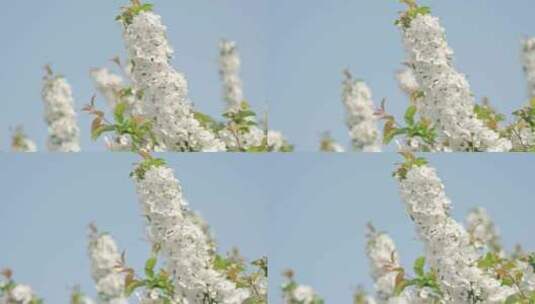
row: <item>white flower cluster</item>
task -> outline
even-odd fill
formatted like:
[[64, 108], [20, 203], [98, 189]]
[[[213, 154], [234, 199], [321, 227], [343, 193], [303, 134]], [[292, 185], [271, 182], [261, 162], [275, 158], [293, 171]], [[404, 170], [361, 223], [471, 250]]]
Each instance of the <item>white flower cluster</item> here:
[[345, 152], [345, 151], [344, 147], [335, 141], [328, 132], [324, 134], [323, 134], [321, 138], [320, 145], [320, 151], [323, 152], [333, 152], [338, 153]]
[[[33, 292], [30, 286], [25, 285], [21, 284], [17, 284], [0, 298], [0, 304], [30, 304], [35, 297]], [[0, 288], [2, 288], [4, 283], [0, 281]]]
[[284, 300], [286, 304], [297, 304], [295, 303], [304, 304], [314, 304], [314, 302], [317, 298], [317, 295], [315, 291], [312, 287], [305, 285], [298, 285], [288, 292], [284, 294]]
[[109, 234], [103, 233], [99, 233], [94, 229], [89, 236], [88, 254], [91, 262], [91, 273], [96, 285], [100, 300], [100, 303], [109, 304], [127, 304], [128, 302], [125, 296], [124, 274], [120, 271], [121, 261], [121, 256], [114, 240]]
[[477, 249], [494, 251], [495, 252], [499, 252], [501, 248], [499, 240], [499, 233], [494, 225], [492, 220], [485, 209], [481, 208], [476, 208], [471, 211], [468, 215], [465, 222], [465, 226], [470, 237], [471, 242]]
[[378, 302], [371, 296], [367, 295], [363, 295], [362, 297], [357, 300], [359, 301], [355, 301], [354, 304], [375, 304]]
[[255, 147], [261, 145], [265, 137], [265, 131], [257, 126], [251, 126], [248, 132], [242, 133], [236, 131], [232, 131], [227, 128], [221, 130], [218, 133], [219, 138], [223, 141], [225, 145], [229, 150], [241, 148], [246, 149], [251, 147]]
[[[82, 296], [77, 304], [95, 304], [95, 302], [90, 298], [86, 296]], [[116, 303], [116, 302], [109, 302], [112, 303]], [[120, 302], [117, 302], [118, 303], [116, 304], [120, 304]]]
[[49, 150], [55, 152], [80, 152], [79, 137], [79, 128], [77, 124], [71, 88], [64, 77], [50, 75], [44, 76], [44, 83], [42, 91], [42, 97], [45, 107], [45, 121], [47, 122], [49, 134], [47, 145]]
[[405, 178], [400, 178], [401, 196], [405, 203], [407, 211], [417, 227], [417, 231], [425, 246], [427, 260], [432, 268], [437, 271], [437, 277], [447, 303], [471, 303], [476, 300], [482, 303], [503, 303], [507, 297], [516, 292], [513, 288], [504, 286], [490, 275], [485, 273], [477, 267], [476, 262], [479, 257], [475, 247], [471, 246], [470, 237], [466, 230], [449, 215], [450, 201], [445, 194], [443, 185], [433, 168], [424, 165], [414, 167], [409, 170]]
[[15, 131], [12, 137], [11, 151], [15, 152], [19, 152], [23, 153], [27, 152], [29, 153], [33, 152], [37, 152], [37, 147], [34, 141], [27, 137], [27, 135], [26, 135], [21, 127], [20, 127], [15, 130]]
[[522, 60], [524, 72], [527, 80], [528, 86], [528, 95], [530, 99], [535, 97], [535, 38], [529, 38], [523, 41], [523, 45]]
[[151, 242], [160, 246], [162, 255], [166, 258], [166, 269], [174, 277], [175, 291], [179, 297], [184, 299], [184, 303], [206, 303], [241, 304], [249, 297], [249, 291], [238, 287], [213, 268], [212, 246], [203, 229], [194, 218], [190, 216], [189, 208], [182, 196], [181, 188], [171, 169], [163, 166], [156, 166], [149, 169], [145, 172], [143, 177], [136, 177], [136, 186], [138, 195], [144, 214], [148, 220], [148, 235]]
[[479, 150], [497, 152], [507, 151], [511, 149], [511, 142], [485, 126], [483, 122], [477, 118], [474, 112], [475, 101], [468, 82], [465, 76], [456, 71], [452, 63], [453, 50], [447, 44], [444, 30], [439, 23], [439, 19], [430, 15], [418, 15], [403, 32], [403, 40], [414, 75], [424, 95], [418, 108], [422, 116], [428, 118], [438, 128], [438, 141], [447, 143], [451, 150], [460, 151]]
[[410, 96], [416, 92], [420, 90], [420, 88], [412, 70], [413, 69], [407, 68], [405, 68], [397, 73], [396, 76], [397, 81], [400, 88], [403, 92]]
[[123, 34], [128, 56], [132, 63], [132, 77], [136, 87], [143, 91], [142, 112], [155, 122], [154, 129], [156, 135], [169, 151], [195, 151], [212, 152], [225, 150], [224, 144], [209, 130], [205, 128], [195, 119], [192, 106], [187, 97], [188, 93], [187, 82], [184, 76], [173, 68], [170, 63], [173, 51], [167, 40], [165, 27], [161, 21], [161, 17], [151, 12], [142, 12], [134, 17], [131, 24], [125, 26], [125, 30]]
[[343, 85], [342, 99], [346, 109], [346, 122], [349, 129], [349, 134], [352, 140], [354, 149], [365, 152], [381, 152], [381, 142], [380, 133], [377, 127], [378, 118], [375, 114], [374, 104], [373, 104], [371, 91], [367, 85], [363, 82], [358, 80], [353, 80], [352, 75], [346, 70]]
[[[220, 55], [219, 59], [220, 69], [220, 74], [223, 90], [223, 97], [226, 102], [226, 112], [239, 112], [243, 102], [245, 102], [241, 80], [239, 75], [240, 67], [240, 59], [235, 42], [223, 40], [220, 44]], [[283, 135], [279, 131], [268, 130], [266, 139], [266, 131], [257, 125], [253, 125], [249, 127], [249, 131], [244, 133], [233, 131], [228, 128], [226, 128], [218, 132], [218, 136], [229, 150], [235, 150], [239, 148], [246, 149], [261, 146], [265, 139], [270, 151], [279, 151], [287, 146], [287, 142]], [[256, 122], [255, 117], [249, 117], [248, 120]]]
[[[105, 99], [111, 111], [114, 111], [116, 105], [123, 102], [126, 103], [126, 108], [124, 114], [127, 117], [142, 115], [141, 106], [141, 102], [137, 96], [137, 91], [132, 87], [128, 87], [124, 82], [121, 76], [115, 74], [104, 68], [96, 68], [89, 71], [96, 89]], [[109, 137], [105, 137], [106, 145], [109, 150], [114, 151], [127, 151], [131, 150], [132, 144], [132, 139], [127, 135], [118, 135], [120, 136]], [[124, 91], [128, 89], [129, 90], [128, 94]]]
[[[125, 102], [127, 105], [125, 113], [125, 116], [142, 115], [140, 101], [137, 97], [137, 90], [134, 88], [127, 85], [124, 81], [122, 77], [111, 72], [105, 68], [95, 68], [90, 71], [90, 74], [93, 79], [95, 87], [98, 91], [105, 99], [108, 104], [109, 108], [113, 111], [118, 103]], [[130, 90], [129, 94], [124, 93], [126, 89]]]
[[239, 111], [241, 103], [244, 101], [244, 97], [243, 93], [242, 84], [239, 74], [240, 68], [240, 59], [235, 42], [223, 40], [219, 45], [220, 51], [219, 63], [220, 69], [220, 75], [223, 85], [223, 93], [224, 99], [227, 103], [226, 112], [233, 111]]
[[301, 285], [297, 287], [293, 291], [292, 295], [296, 301], [303, 302], [301, 303], [307, 304], [312, 303], [316, 295], [314, 289], [309, 286]]
[[377, 298], [382, 304], [395, 295], [396, 278], [399, 272], [400, 267], [399, 256], [395, 245], [392, 239], [385, 233], [377, 232], [373, 230], [368, 233], [368, 240], [366, 249], [367, 257], [368, 255], [371, 271], [371, 275], [375, 283], [375, 288], [377, 292]]
[[[219, 45], [220, 51], [219, 62], [220, 70], [220, 74], [223, 90], [223, 97], [227, 104], [225, 112], [236, 112], [240, 111], [241, 105], [244, 100], [242, 84], [239, 73], [241, 63], [235, 42], [223, 40]], [[261, 145], [265, 137], [265, 131], [256, 126], [251, 126], [248, 132], [244, 133], [234, 132], [226, 128], [220, 131], [218, 135], [228, 149], [246, 148], [255, 147]]]
[[98, 91], [105, 99], [108, 104], [109, 108], [113, 110], [117, 104], [120, 100], [119, 95], [124, 86], [122, 77], [118, 75], [111, 73], [108, 69], [104, 68], [95, 68], [90, 71], [90, 76], [92, 77], [95, 87]]

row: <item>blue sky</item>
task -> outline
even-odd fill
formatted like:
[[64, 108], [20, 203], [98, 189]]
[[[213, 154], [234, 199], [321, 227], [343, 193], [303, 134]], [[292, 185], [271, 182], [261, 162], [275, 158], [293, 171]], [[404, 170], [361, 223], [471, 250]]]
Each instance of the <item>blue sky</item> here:
[[[69, 155], [38, 154], [34, 155], [4, 155], [0, 158], [2, 194], [0, 209], [0, 268], [9, 267], [14, 270], [16, 280], [30, 285], [49, 303], [68, 303], [69, 287], [79, 284], [90, 295], [96, 295], [90, 273], [90, 268], [86, 250], [86, 239], [89, 223], [95, 222], [100, 230], [113, 234], [121, 250], [126, 248], [128, 264], [142, 272], [144, 261], [150, 256], [150, 246], [146, 241], [144, 230], [145, 222], [141, 214], [133, 183], [128, 176], [139, 157], [133, 155], [96, 153]], [[211, 226], [219, 244], [220, 252], [224, 253], [237, 246], [245, 257], [251, 260], [267, 255], [267, 200], [262, 176], [258, 177], [257, 162], [251, 157], [231, 157], [227, 154], [211, 155], [190, 155], [165, 157], [182, 184], [184, 193], [192, 209], [198, 211]]]
[[[283, 131], [299, 151], [317, 150], [319, 135], [329, 129], [340, 142], [348, 144], [349, 140], [344, 125], [344, 113], [340, 98], [341, 71], [348, 66], [357, 77], [367, 80], [374, 93], [376, 102], [387, 98], [387, 109], [399, 117], [406, 106], [406, 99], [398, 89], [393, 75], [404, 59], [399, 32], [393, 23], [402, 7], [397, 1], [348, 0], [310, 1], [257, 0], [185, 1], [155, 0], [156, 9], [168, 27], [169, 37], [176, 51], [174, 65], [186, 74], [189, 81], [191, 98], [199, 109], [218, 118], [223, 107], [217, 70], [217, 43], [222, 38], [237, 40], [243, 61], [243, 78], [246, 96], [258, 113], [268, 110], [271, 127]], [[47, 63], [66, 76], [73, 86], [77, 110], [95, 93], [88, 75], [89, 68], [106, 65], [111, 57], [124, 54], [120, 26], [114, 22], [119, 7], [126, 4], [127, 0], [91, 1], [50, 0], [33, 2], [13, 1], [0, 13], [0, 34], [5, 40], [0, 55], [5, 58], [0, 74], [0, 87], [3, 93], [3, 106], [0, 116], [0, 147], [8, 147], [8, 127], [24, 124], [29, 135], [36, 139], [42, 150], [46, 136], [46, 128], [42, 118], [42, 104], [40, 97], [42, 66]], [[520, 41], [524, 36], [534, 35], [535, 22], [531, 16], [534, 4], [529, 0], [516, 0], [514, 5], [506, 1], [425, 1], [421, 4], [431, 5], [434, 14], [440, 17], [447, 31], [448, 39], [456, 54], [456, 66], [468, 76], [477, 99], [487, 95], [500, 111], [508, 114], [526, 101], [526, 90], [519, 59]], [[89, 118], [83, 112], [79, 117], [83, 136], [82, 147], [86, 150], [103, 150], [102, 142], [92, 143], [88, 135]]]

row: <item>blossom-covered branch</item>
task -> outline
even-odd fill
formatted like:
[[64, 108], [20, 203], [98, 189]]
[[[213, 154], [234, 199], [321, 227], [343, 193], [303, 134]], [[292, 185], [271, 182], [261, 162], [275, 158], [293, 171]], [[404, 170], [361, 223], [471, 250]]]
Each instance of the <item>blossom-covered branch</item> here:
[[474, 112], [475, 101], [466, 77], [456, 70], [452, 62], [453, 52], [446, 40], [444, 30], [441, 26], [438, 18], [430, 15], [428, 7], [420, 7], [413, 1], [403, 1], [409, 3], [409, 10], [402, 15], [398, 22], [402, 32], [403, 43], [407, 52], [408, 62], [412, 69], [417, 82], [423, 93], [422, 97], [419, 101], [418, 111], [424, 117], [430, 120], [439, 132], [438, 141], [453, 151], [507, 151], [511, 149], [511, 142], [486, 126], [476, 116]]
[[396, 173], [400, 186], [401, 196], [406, 205], [406, 209], [417, 228], [418, 235], [425, 245], [426, 257], [432, 268], [436, 270], [442, 292], [444, 292], [446, 301], [456, 303], [502, 303], [511, 295], [515, 293], [514, 289], [508, 286], [503, 286], [500, 282], [477, 267], [477, 263], [479, 256], [475, 248], [471, 245], [469, 235], [464, 228], [451, 217], [449, 213], [451, 203], [444, 191], [444, 187], [440, 179], [436, 174], [435, 170], [419, 159], [410, 156], [406, 162]]
[[184, 75], [174, 69], [170, 63], [173, 51], [166, 37], [166, 29], [161, 21], [161, 17], [152, 12], [152, 6], [147, 4], [143, 5], [135, 0], [131, 7], [124, 9], [123, 13], [119, 18], [124, 27], [123, 36], [129, 60], [132, 64], [131, 71], [132, 78], [136, 87], [143, 92], [142, 111], [145, 116], [154, 122], [154, 132], [161, 143], [170, 151], [199, 151], [212, 152], [225, 150], [224, 144], [208, 129], [201, 125], [199, 121], [194, 117], [194, 112], [188, 97], [188, 86]]
[[125, 277], [120, 268], [122, 261], [118, 248], [113, 238], [108, 233], [99, 233], [95, 226], [92, 224], [89, 236], [88, 252], [91, 263], [91, 273], [97, 289], [101, 303], [108, 304], [128, 304], [125, 293]]
[[287, 281], [283, 284], [282, 288], [283, 294], [283, 299], [285, 304], [324, 304], [324, 300], [320, 297], [312, 287], [305, 285], [301, 285], [296, 282], [294, 278], [294, 274], [292, 270], [287, 270], [284, 274]]
[[53, 74], [51, 69], [47, 66], [47, 72], [43, 80], [42, 98], [45, 106], [45, 121], [47, 122], [49, 134], [47, 145], [49, 150], [55, 152], [80, 152], [79, 135], [79, 128], [77, 124], [71, 87], [63, 76]]
[[349, 130], [349, 134], [352, 140], [354, 149], [359, 151], [368, 152], [381, 152], [380, 132], [377, 127], [378, 118], [375, 113], [374, 105], [372, 99], [371, 91], [367, 85], [362, 81], [358, 80], [354, 80], [350, 72], [345, 70], [344, 75], [342, 99], [346, 109], [346, 123]]
[[482, 208], [476, 208], [471, 210], [466, 219], [465, 226], [470, 238], [470, 242], [479, 250], [489, 251], [497, 253], [502, 253], [502, 247], [500, 243], [500, 238], [499, 233], [492, 220], [486, 210]]
[[227, 103], [226, 112], [239, 111], [241, 103], [245, 100], [243, 95], [242, 82], [239, 75], [240, 67], [240, 58], [236, 46], [236, 42], [224, 40], [220, 42], [219, 49], [220, 49], [219, 66], [220, 75], [223, 86], [223, 93], [224, 99]]
[[212, 303], [241, 304], [250, 296], [248, 289], [239, 288], [221, 273], [215, 270], [213, 265], [214, 261], [210, 243], [202, 229], [189, 215], [189, 209], [182, 195], [181, 187], [172, 170], [156, 159], [147, 159], [135, 169], [134, 175], [138, 196], [145, 216], [148, 220], [148, 235], [151, 242], [161, 248], [161, 254], [166, 260], [167, 272], [173, 276], [175, 280], [174, 285], [176, 296], [191, 303]]
[[398, 252], [393, 241], [386, 233], [378, 232], [370, 224], [369, 229], [366, 250], [371, 270], [371, 275], [374, 281], [378, 300], [382, 303], [386, 302], [395, 295], [396, 279], [401, 269]]

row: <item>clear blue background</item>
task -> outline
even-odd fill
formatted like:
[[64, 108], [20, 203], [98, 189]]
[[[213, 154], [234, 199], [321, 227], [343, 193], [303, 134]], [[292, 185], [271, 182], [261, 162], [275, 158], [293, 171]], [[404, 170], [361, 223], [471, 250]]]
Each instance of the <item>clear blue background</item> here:
[[[294, 268], [298, 282], [313, 286], [325, 299], [327, 303], [351, 303], [353, 291], [359, 284], [374, 292], [365, 248], [366, 224], [371, 221], [378, 230], [387, 231], [397, 244], [403, 265], [411, 271], [414, 260], [423, 254], [423, 247], [416, 234], [414, 226], [408, 216], [400, 199], [398, 185], [390, 175], [401, 158], [393, 154], [357, 156], [349, 155], [338, 155], [331, 157], [302, 154], [298, 157], [272, 158], [269, 163], [276, 176], [272, 179], [270, 188], [278, 190], [271, 192], [269, 245], [268, 255], [270, 259], [270, 303], [282, 303], [280, 289], [283, 280], [281, 273], [288, 268]], [[463, 222], [470, 209], [480, 205], [486, 208], [500, 230], [505, 248], [510, 249], [519, 242], [528, 250], [535, 250], [533, 213], [534, 207], [532, 173], [535, 168], [535, 157], [531, 155], [452, 154], [429, 157], [431, 165], [436, 168], [445, 185], [446, 192], [453, 204], [453, 218]]]
[[[40, 296], [44, 297], [47, 303], [68, 303], [70, 289], [78, 283], [87, 294], [94, 296], [96, 292], [90, 274], [90, 267], [86, 249], [89, 223], [94, 221], [101, 230], [112, 234], [121, 250], [126, 249], [127, 263], [142, 273], [144, 262], [150, 255], [150, 246], [145, 237], [145, 220], [142, 216], [133, 181], [128, 176], [139, 157], [127, 155], [96, 153], [72, 155], [39, 154], [33, 155], [0, 155], [0, 187], [2, 194], [0, 205], [0, 268], [9, 267], [14, 270], [16, 281], [31, 285]], [[165, 157], [182, 183], [184, 194], [192, 209], [199, 212], [210, 225], [217, 239], [221, 253], [226, 253], [236, 246], [247, 259], [253, 260], [266, 255], [268, 225], [264, 175], [259, 175], [258, 163], [251, 157], [231, 157], [227, 154], [213, 155], [204, 154], [175, 157], [171, 156]]]
[[[347, 145], [349, 141], [344, 122], [344, 113], [340, 98], [341, 71], [348, 66], [357, 77], [365, 79], [373, 90], [376, 103], [386, 97], [388, 110], [400, 117], [407, 103], [406, 98], [399, 90], [394, 75], [404, 58], [399, 31], [393, 24], [403, 6], [396, 1], [356, 0], [309, 1], [257, 0], [185, 1], [155, 0], [156, 12], [162, 15], [172, 44], [176, 50], [174, 65], [186, 74], [190, 84], [190, 96], [200, 110], [218, 117], [223, 107], [217, 70], [217, 43], [222, 37], [238, 41], [243, 61], [243, 77], [246, 96], [258, 113], [268, 110], [271, 128], [282, 130], [298, 150], [317, 151], [320, 133], [329, 129], [339, 141]], [[49, 0], [45, 1], [10, 1], [0, 13], [0, 35], [4, 41], [0, 54], [3, 61], [0, 77], [3, 107], [0, 113], [0, 147], [8, 147], [8, 127], [23, 123], [31, 137], [36, 139], [42, 150], [46, 134], [40, 97], [42, 66], [50, 62], [55, 70], [65, 75], [72, 84], [78, 110], [88, 101], [94, 92], [88, 73], [89, 68], [106, 65], [109, 58], [124, 54], [120, 26], [113, 20], [126, 0], [92, 1]], [[526, 87], [519, 59], [521, 38], [535, 34], [535, 22], [531, 16], [534, 6], [531, 0], [503, 1], [439, 1], [421, 0], [422, 4], [430, 5], [447, 30], [448, 40], [456, 52], [455, 61], [460, 71], [467, 74], [477, 99], [487, 95], [501, 112], [510, 113], [526, 102]], [[103, 150], [103, 142], [91, 143], [88, 135], [89, 117], [82, 113], [80, 119], [83, 137], [82, 146], [84, 150]]]

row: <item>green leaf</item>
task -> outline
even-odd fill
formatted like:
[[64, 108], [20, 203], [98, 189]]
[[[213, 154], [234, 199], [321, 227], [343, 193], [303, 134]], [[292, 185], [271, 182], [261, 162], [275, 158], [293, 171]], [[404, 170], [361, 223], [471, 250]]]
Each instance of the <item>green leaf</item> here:
[[218, 122], [213, 118], [210, 116], [200, 112], [194, 112], [194, 117], [203, 127], [211, 130], [215, 132], [216, 133], [222, 129], [224, 127], [222, 123]]
[[145, 285], [145, 282], [140, 280], [131, 280], [125, 287], [125, 294], [128, 296], [132, 295], [132, 294], [136, 289]]
[[414, 263], [414, 265], [413, 269], [417, 276], [424, 276], [425, 274], [424, 269], [425, 261], [425, 257], [419, 257]]
[[215, 269], [218, 270], [225, 270], [233, 264], [228, 260], [220, 255], [216, 255], [213, 264]]
[[135, 177], [142, 180], [143, 179], [146, 172], [152, 168], [161, 167], [161, 166], [165, 166], [166, 164], [165, 160], [157, 158], [148, 158], [139, 163], [132, 173], [130, 175], [131, 177]]
[[120, 124], [124, 122], [124, 114], [127, 108], [127, 103], [125, 102], [120, 102], [116, 104], [114, 112], [114, 117], [116, 121], [116, 122]]
[[405, 122], [410, 126], [414, 125], [414, 118], [417, 111], [417, 110], [416, 106], [412, 105], [413, 106], [409, 106], [405, 113], [404, 118]]
[[478, 261], [478, 267], [482, 269], [489, 269], [494, 267], [500, 263], [500, 258], [495, 254], [491, 252], [489, 252], [482, 258]]
[[156, 265], [157, 261], [157, 257], [153, 256], [146, 261], [144, 270], [147, 277], [151, 278], [154, 277], [154, 269]]
[[106, 132], [110, 132], [115, 130], [115, 126], [109, 125], [101, 125], [91, 130], [91, 136], [92, 140], [97, 140], [102, 134]]

